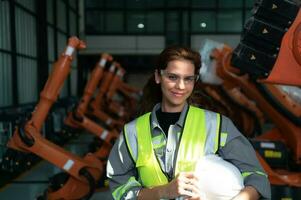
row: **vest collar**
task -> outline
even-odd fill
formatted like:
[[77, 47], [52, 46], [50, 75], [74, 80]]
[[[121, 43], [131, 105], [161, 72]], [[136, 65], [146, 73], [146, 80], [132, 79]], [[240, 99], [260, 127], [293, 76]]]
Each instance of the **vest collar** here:
[[[159, 127], [159, 125], [156, 115], [156, 111], [159, 109], [161, 109], [161, 103], [157, 103], [154, 107], [151, 113], [151, 128], [152, 130], [157, 127]], [[186, 114], [188, 110], [189, 106], [187, 102], [186, 102], [180, 115], [179, 120], [175, 123], [182, 128], [184, 127], [185, 117], [186, 119]]]

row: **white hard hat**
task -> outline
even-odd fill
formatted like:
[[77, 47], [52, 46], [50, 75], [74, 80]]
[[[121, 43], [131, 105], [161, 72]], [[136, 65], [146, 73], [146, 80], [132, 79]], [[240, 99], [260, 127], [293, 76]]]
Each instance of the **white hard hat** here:
[[236, 196], [244, 187], [243, 178], [239, 170], [235, 166], [219, 157], [216, 155], [209, 155], [204, 157], [196, 163], [195, 173], [199, 179], [199, 187], [202, 192], [201, 199], [204, 200], [229, 200]]

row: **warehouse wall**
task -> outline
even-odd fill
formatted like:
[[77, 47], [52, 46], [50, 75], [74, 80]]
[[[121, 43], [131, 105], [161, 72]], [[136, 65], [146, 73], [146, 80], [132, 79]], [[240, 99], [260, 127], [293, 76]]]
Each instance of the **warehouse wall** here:
[[109, 52], [112, 54], [156, 54], [164, 48], [165, 44], [165, 38], [162, 36], [87, 36], [86, 39], [87, 45], [87, 49], [86, 49], [80, 53], [87, 54], [92, 54], [100, 52]]
[[[37, 101], [41, 90], [48, 77], [49, 72], [52, 68], [52, 65], [66, 46], [66, 41], [70, 35], [78, 35], [79, 9], [79, 0], [48, 0], [44, 1], [36, 0], [2, 0], [0, 3], [0, 93], [0, 107], [13, 106]], [[72, 65], [71, 76], [65, 84], [62, 90], [61, 97], [76, 95], [77, 64], [76, 58]]]
[[[87, 45], [87, 49], [80, 52], [80, 54], [97, 54], [100, 52], [108, 52], [112, 54], [159, 54], [163, 50], [165, 46], [165, 42], [166, 38], [163, 36], [91, 36], [87, 35], [86, 38]], [[200, 50], [199, 49], [204, 39], [210, 39], [228, 44], [229, 46], [234, 47], [239, 43], [240, 38], [240, 34], [226, 35], [211, 35], [208, 34], [204, 35], [191, 35], [191, 47], [196, 50]]]

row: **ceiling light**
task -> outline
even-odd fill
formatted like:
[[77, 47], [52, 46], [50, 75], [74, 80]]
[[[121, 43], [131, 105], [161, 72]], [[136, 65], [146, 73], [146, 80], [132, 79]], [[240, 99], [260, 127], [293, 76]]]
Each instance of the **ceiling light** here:
[[144, 28], [144, 24], [142, 23], [140, 23], [136, 26], [140, 29], [143, 29]]
[[202, 22], [200, 23], [200, 27], [205, 28], [206, 27], [206, 23]]

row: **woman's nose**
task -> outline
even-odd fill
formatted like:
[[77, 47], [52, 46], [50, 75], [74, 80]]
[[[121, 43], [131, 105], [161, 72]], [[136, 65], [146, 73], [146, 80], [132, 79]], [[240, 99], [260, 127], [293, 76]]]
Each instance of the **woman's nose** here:
[[176, 84], [179, 89], [184, 89], [185, 87], [185, 83], [183, 79], [182, 78], [178, 78], [180, 79], [176, 82], [178, 83]]

